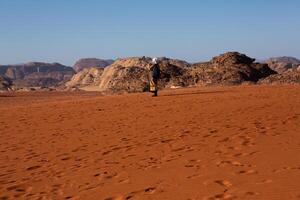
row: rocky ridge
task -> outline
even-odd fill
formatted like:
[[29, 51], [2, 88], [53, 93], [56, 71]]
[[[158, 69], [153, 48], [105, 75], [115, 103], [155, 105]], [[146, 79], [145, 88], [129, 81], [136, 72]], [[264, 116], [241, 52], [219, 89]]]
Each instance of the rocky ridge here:
[[29, 63], [16, 65], [0, 65], [0, 75], [4, 76], [12, 80], [13, 84], [15, 88], [34, 87], [57, 87], [63, 84], [67, 81], [71, 79], [71, 78], [76, 72], [70, 67], [65, 66], [58, 63], [50, 63], [33, 62]]

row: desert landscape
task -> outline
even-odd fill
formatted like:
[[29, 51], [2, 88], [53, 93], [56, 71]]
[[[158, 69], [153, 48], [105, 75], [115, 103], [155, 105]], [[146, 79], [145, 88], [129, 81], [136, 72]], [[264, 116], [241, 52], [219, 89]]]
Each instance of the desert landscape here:
[[233, 199], [300, 199], [300, 125], [300, 85], [243, 85], [235, 86], [196, 87], [177, 89], [167, 89], [160, 92], [158, 98], [152, 98], [149, 93], [107, 95], [97, 92], [37, 92], [0, 93], [0, 156], [0, 199], [96, 199], [110, 200], [147, 199], [202, 200]]
[[43, 1], [29, 0], [1, 0], [0, 8], [0, 200], [232, 200], [300, 200], [300, 41], [299, 0], [279, 1], [270, 0], [234, 1], [163, 1], [159, 0], [143, 1], [110, 1], [98, 0], [76, 1], [47, 0]]

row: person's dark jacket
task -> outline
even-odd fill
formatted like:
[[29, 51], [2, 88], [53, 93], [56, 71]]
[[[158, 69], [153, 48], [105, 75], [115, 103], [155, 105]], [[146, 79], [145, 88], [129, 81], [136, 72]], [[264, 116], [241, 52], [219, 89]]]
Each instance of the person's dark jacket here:
[[150, 69], [150, 75], [151, 75], [153, 79], [159, 79], [160, 75], [160, 68], [158, 64], [154, 64]]

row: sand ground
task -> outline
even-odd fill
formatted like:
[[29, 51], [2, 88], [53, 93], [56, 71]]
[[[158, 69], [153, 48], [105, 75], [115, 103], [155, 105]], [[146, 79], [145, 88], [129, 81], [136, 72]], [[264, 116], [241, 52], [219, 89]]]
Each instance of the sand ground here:
[[19, 93], [0, 96], [0, 199], [75, 199], [100, 200], [143, 199], [162, 200], [243, 199], [281, 200], [300, 199], [300, 86], [240, 86], [238, 87], [225, 87], [197, 88], [162, 91], [157, 99], [146, 93], [109, 96], [101, 96], [97, 93], [78, 92], [73, 93], [43, 92]]

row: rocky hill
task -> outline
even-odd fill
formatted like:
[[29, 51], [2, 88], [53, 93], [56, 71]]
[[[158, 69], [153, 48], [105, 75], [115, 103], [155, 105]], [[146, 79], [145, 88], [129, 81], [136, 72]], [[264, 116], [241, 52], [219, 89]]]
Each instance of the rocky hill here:
[[289, 70], [283, 73], [279, 74], [272, 75], [264, 79], [260, 80], [259, 84], [300, 84], [300, 67], [297, 67], [299, 68], [293, 70]]
[[[139, 92], [146, 91], [148, 86], [148, 69], [151, 65], [151, 58], [147, 57], [131, 57], [117, 60], [112, 64], [103, 69], [97, 68], [86, 69], [76, 74], [66, 85], [68, 87], [76, 87], [82, 89], [89, 86], [97, 86], [96, 90], [107, 92]], [[190, 66], [190, 64], [184, 61], [166, 58], [160, 58], [161, 72], [161, 80], [159, 86], [161, 88], [179, 86], [186, 86], [187, 80], [185, 80], [188, 69]]]
[[57, 86], [71, 79], [75, 72], [73, 68], [62, 65], [58, 63], [50, 63], [33, 62], [29, 63], [16, 65], [0, 65], [0, 75], [5, 76], [13, 81], [14, 86], [18, 88], [27, 87], [50, 87]]
[[[277, 73], [270, 69], [267, 64], [254, 63], [255, 60], [243, 54], [236, 52], [229, 52], [213, 58], [211, 61], [203, 63], [199, 63], [191, 65], [185, 61], [167, 58], [160, 58], [161, 77], [159, 83], [159, 88], [165, 88], [184, 87], [196, 85], [232, 85], [241, 84], [245, 82], [255, 83], [264, 78]], [[80, 89], [83, 89], [88, 86], [99, 86], [95, 89], [99, 91], [108, 92], [140, 92], [148, 90], [148, 68], [152, 65], [150, 57], [131, 57], [130, 58], [118, 59], [112, 64], [103, 69], [96, 68], [86, 69], [76, 74], [66, 85], [68, 87], [76, 87]]]
[[[70, 89], [90, 89], [105, 92], [140, 92], [148, 90], [148, 80], [149, 68], [152, 64], [150, 57], [130, 57], [117, 60], [110, 65], [106, 66], [109, 62], [104, 65], [102, 61], [97, 64], [92, 62], [82, 62], [88, 65], [83, 65], [79, 64], [76, 69], [80, 71], [76, 75], [74, 69], [57, 63], [50, 64], [48, 63], [37, 63], [37, 62], [19, 65], [0, 66], [0, 75], [11, 80], [16, 87], [55, 87], [63, 85]], [[296, 67], [293, 66], [293, 70], [287, 70], [288, 74], [281, 75], [269, 68], [268, 64], [256, 63], [254, 59], [237, 52], [230, 52], [217, 56], [206, 62], [191, 64], [181, 60], [172, 59], [164, 57], [160, 58], [161, 77], [159, 83], [159, 88], [167, 88], [184, 87], [200, 85], [200, 86], [215, 85], [236, 85], [246, 83], [263, 83], [267, 84], [280, 83], [298, 83], [299, 74]], [[284, 57], [286, 61], [296, 63], [296, 59], [289, 59]], [[90, 64], [97, 65], [90, 68]]]
[[85, 58], [77, 61], [73, 67], [77, 73], [78, 72], [79, 72], [86, 68], [103, 68], [113, 63], [115, 61], [113, 60], [108, 60], [93, 58]]
[[199, 85], [230, 85], [241, 84], [244, 82], [249, 82], [256, 83], [260, 79], [264, 78], [277, 73], [270, 69], [267, 64], [254, 63], [255, 59], [249, 57], [243, 54], [236, 52], [229, 52], [216, 57], [214, 57], [211, 61], [204, 63], [198, 63], [193, 65], [190, 72], [190, 76], [193, 78], [194, 84]]
[[[121, 91], [132, 92], [139, 92], [146, 91], [148, 86], [148, 68], [152, 65], [151, 58], [147, 57], [133, 57], [131, 58], [119, 59], [111, 65], [105, 68], [103, 72], [99, 86], [101, 91], [108, 91], [117, 92]], [[160, 88], [170, 87], [178, 85], [184, 85], [186, 81], [181, 80], [185, 77], [185, 75], [190, 65], [186, 61], [177, 60], [166, 58], [160, 58], [161, 75], [161, 79], [159, 85]]]
[[0, 74], [0, 92], [7, 91], [11, 90], [12, 85], [12, 81], [8, 78], [4, 76], [1, 76]]
[[87, 86], [99, 86], [100, 82], [100, 78], [104, 70], [104, 68], [85, 68], [73, 76], [72, 79], [65, 84], [68, 87], [74, 88], [73, 87], [83, 88]]
[[286, 71], [290, 70], [294, 70], [300, 67], [300, 60], [297, 59], [293, 57], [274, 57], [276, 58], [271, 58], [265, 61], [264, 62], [268, 64], [270, 68], [278, 72], [279, 73], [284, 73]]

